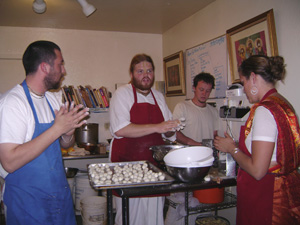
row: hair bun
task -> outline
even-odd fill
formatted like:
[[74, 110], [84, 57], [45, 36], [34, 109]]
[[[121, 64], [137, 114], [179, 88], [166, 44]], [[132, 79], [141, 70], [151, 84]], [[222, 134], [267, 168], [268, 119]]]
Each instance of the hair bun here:
[[284, 58], [280, 56], [275, 56], [273, 57], [269, 57], [269, 63], [270, 71], [273, 76], [273, 79], [276, 80], [283, 80], [285, 76], [285, 69]]

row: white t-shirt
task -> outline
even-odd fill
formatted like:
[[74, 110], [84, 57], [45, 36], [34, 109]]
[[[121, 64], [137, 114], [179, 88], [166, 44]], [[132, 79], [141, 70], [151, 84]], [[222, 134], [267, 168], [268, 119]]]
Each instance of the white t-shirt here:
[[276, 161], [277, 143], [278, 131], [276, 122], [273, 116], [269, 110], [262, 106], [260, 106], [256, 109], [251, 130], [245, 141], [246, 146], [250, 153], [252, 153], [251, 144], [254, 140], [258, 141], [275, 142], [274, 150], [273, 153], [271, 161]]
[[[115, 136], [115, 132], [130, 124], [130, 111], [134, 102], [134, 96], [132, 86], [131, 84], [127, 84], [118, 88], [115, 93], [114, 93], [110, 102], [110, 107], [109, 111], [110, 117], [110, 130], [113, 137], [110, 146], [112, 147], [113, 142], [115, 138], [121, 139], [122, 137]], [[133, 221], [129, 220], [135, 224], [144, 224], [145, 217], [149, 217], [148, 224], [151, 224], [154, 220], [158, 224], [163, 224], [163, 217], [162, 212], [163, 204], [162, 197], [155, 197], [151, 198], [136, 198], [130, 199], [130, 215], [135, 215]], [[168, 108], [163, 95], [155, 89], [151, 89], [159, 107], [163, 115], [165, 121], [172, 119], [172, 114]], [[137, 92], [137, 103], [143, 103], [156, 104], [151, 93], [145, 96]], [[116, 224], [121, 224], [120, 216], [120, 212], [122, 208], [122, 205], [119, 200], [116, 200], [117, 215], [116, 218]], [[175, 141], [177, 135], [174, 135], [168, 140]], [[110, 152], [110, 158], [111, 156], [111, 150]], [[133, 210], [138, 209], [140, 210]]]
[[[132, 86], [131, 84], [127, 84], [118, 88], [112, 97], [110, 104], [109, 115], [110, 113], [110, 129], [111, 133], [114, 138], [123, 138], [121, 137], [117, 137], [114, 133], [124, 127], [130, 124], [130, 112], [131, 108], [134, 103], [134, 98]], [[172, 114], [169, 109], [166, 103], [163, 95], [158, 91], [154, 89], [151, 89], [159, 107], [163, 115], [165, 121], [172, 120]], [[145, 96], [137, 92], [137, 103], [145, 103], [156, 104], [151, 93]], [[175, 141], [175, 135], [171, 139], [169, 140]]]
[[[0, 101], [0, 143], [11, 143], [22, 144], [31, 140], [33, 135], [35, 126], [35, 122], [32, 110], [26, 97], [23, 87], [20, 85], [16, 85], [16, 86], [1, 96]], [[48, 123], [54, 120], [52, 113], [45, 97], [41, 97], [31, 93], [31, 95], [37, 114], [40, 123]], [[46, 92], [45, 96], [46, 96], [51, 105], [53, 110], [59, 110], [61, 104], [52, 92]], [[3, 169], [1, 166], [0, 171], [0, 176], [7, 175], [7, 173], [3, 173]]]
[[187, 100], [189, 101], [184, 101], [177, 104], [174, 109], [173, 114], [173, 118], [176, 119], [183, 117], [187, 120], [183, 123], [187, 124], [181, 132], [186, 136], [200, 143], [203, 139], [214, 139], [214, 131], [219, 130], [220, 123], [219, 118], [218, 112], [216, 108], [208, 104], [204, 107], [200, 107], [195, 105], [191, 100]]

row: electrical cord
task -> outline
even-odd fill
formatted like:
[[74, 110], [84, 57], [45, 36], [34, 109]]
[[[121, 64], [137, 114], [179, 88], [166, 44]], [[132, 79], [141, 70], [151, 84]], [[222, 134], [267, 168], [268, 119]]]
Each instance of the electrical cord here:
[[235, 138], [234, 137], [231, 129], [229, 125], [228, 117], [229, 111], [228, 113], [229, 109], [229, 107], [225, 117], [226, 124], [226, 128], [228, 132], [229, 130], [229, 134], [235, 143]]

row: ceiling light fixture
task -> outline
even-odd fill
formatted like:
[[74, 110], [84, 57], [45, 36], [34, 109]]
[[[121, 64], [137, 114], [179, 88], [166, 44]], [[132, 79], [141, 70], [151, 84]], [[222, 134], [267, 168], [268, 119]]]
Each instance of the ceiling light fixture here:
[[44, 0], [35, 0], [33, 3], [32, 7], [33, 7], [34, 12], [39, 13], [37, 14], [41, 14], [45, 12], [46, 10], [46, 2], [45, 4]]
[[83, 13], [84, 13], [86, 17], [88, 17], [96, 11], [96, 9], [93, 5], [89, 4], [86, 0], [77, 0], [82, 7]]

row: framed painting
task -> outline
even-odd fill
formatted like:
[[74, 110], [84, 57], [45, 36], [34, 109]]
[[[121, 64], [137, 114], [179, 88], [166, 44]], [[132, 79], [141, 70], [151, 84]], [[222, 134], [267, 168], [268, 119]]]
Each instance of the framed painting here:
[[184, 68], [183, 55], [183, 51], [181, 51], [166, 57], [163, 59], [164, 63], [164, 71], [166, 91], [166, 96], [174, 96], [185, 95], [186, 91], [185, 82], [185, 75]]
[[278, 51], [276, 34], [274, 16], [273, 9], [270, 10], [251, 19], [226, 31], [227, 40], [227, 44], [229, 56], [231, 79], [232, 82], [239, 80], [238, 68], [243, 61], [252, 55], [262, 55], [273, 56], [278, 55]]

